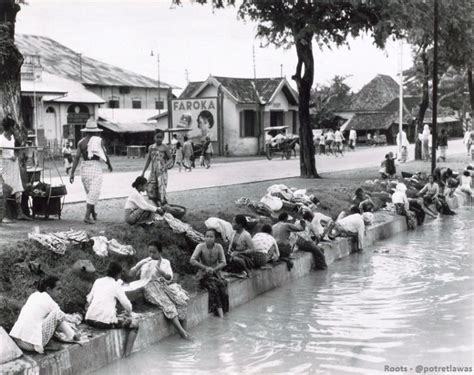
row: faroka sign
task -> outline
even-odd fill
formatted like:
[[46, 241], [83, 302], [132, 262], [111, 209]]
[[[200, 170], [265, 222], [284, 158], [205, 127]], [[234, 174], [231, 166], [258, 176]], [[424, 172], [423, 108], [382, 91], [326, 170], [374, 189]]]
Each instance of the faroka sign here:
[[198, 142], [203, 141], [207, 136], [213, 141], [217, 141], [217, 113], [218, 101], [217, 97], [209, 97], [207, 98], [203, 98], [175, 99], [171, 101], [171, 107], [172, 127], [177, 128], [189, 129], [186, 135]]

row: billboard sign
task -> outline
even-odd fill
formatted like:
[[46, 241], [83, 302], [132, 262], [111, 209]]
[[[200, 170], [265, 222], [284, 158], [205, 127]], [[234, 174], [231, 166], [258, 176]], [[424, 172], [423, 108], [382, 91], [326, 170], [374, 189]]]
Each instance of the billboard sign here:
[[210, 137], [211, 141], [218, 141], [217, 135], [218, 97], [208, 97], [204, 98], [171, 99], [172, 127], [177, 128], [189, 129], [187, 136], [190, 138], [203, 140], [206, 136]]

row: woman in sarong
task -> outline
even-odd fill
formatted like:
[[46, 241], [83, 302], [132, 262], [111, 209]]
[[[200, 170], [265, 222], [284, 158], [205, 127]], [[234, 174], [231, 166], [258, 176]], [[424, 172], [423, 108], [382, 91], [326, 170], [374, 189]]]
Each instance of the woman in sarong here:
[[160, 130], [156, 130], [154, 138], [155, 143], [149, 147], [147, 159], [142, 173], [143, 178], [151, 162], [151, 170], [149, 178], [149, 198], [155, 202], [159, 207], [167, 203], [167, 195], [168, 169], [173, 162], [170, 150], [167, 146], [163, 144], [164, 132]]
[[253, 253], [253, 257], [254, 267], [258, 268], [263, 266], [269, 262], [278, 261], [280, 255], [277, 243], [275, 239], [272, 235], [272, 228], [270, 224], [266, 224], [262, 226], [262, 227], [260, 232], [254, 235], [252, 239], [255, 247], [255, 252]]
[[217, 234], [216, 229], [208, 229], [205, 234], [205, 242], [197, 245], [190, 259], [190, 264], [199, 268], [197, 277], [200, 281], [200, 287], [208, 290], [209, 296], [209, 311], [217, 315], [222, 318], [229, 310], [229, 299], [227, 291], [227, 281], [221, 276], [221, 271], [226, 265], [224, 250], [220, 244], [215, 243]]
[[65, 320], [65, 314], [54, 300], [58, 298], [61, 291], [61, 284], [58, 278], [54, 276], [49, 276], [39, 282], [38, 287], [38, 291], [31, 294], [23, 307], [17, 320], [10, 333], [19, 347], [27, 351], [31, 351], [43, 353], [45, 347], [49, 342], [53, 336], [56, 330], [64, 332], [67, 337], [71, 337], [75, 340], [79, 340], [79, 334], [77, 336]]
[[[14, 196], [16, 205], [16, 212], [18, 220], [30, 220], [32, 219], [25, 215], [21, 207], [22, 192], [24, 191], [20, 173], [20, 169], [17, 156], [15, 154], [15, 141], [13, 133], [15, 122], [9, 115], [2, 120], [3, 134], [0, 134], [0, 182], [2, 182], [3, 195], [4, 199], [4, 212], [7, 212], [7, 199], [10, 195]], [[1, 223], [10, 223], [12, 220], [4, 216]]]
[[152, 241], [148, 243], [148, 250], [150, 257], [144, 259], [135, 265], [130, 271], [130, 276], [134, 278], [139, 275], [140, 281], [145, 283], [143, 289], [145, 300], [161, 309], [166, 318], [173, 324], [182, 338], [186, 339], [190, 339], [190, 335], [184, 328], [189, 297], [186, 291], [177, 283], [172, 283], [173, 276], [173, 272], [169, 261], [161, 257], [162, 249], [162, 244], [158, 241]]
[[132, 185], [133, 190], [127, 199], [125, 205], [125, 220], [128, 225], [138, 225], [143, 224], [152, 220], [155, 213], [163, 214], [163, 211], [159, 208], [148, 202], [142, 194], [146, 190], [148, 182], [146, 178], [140, 176], [135, 179]]

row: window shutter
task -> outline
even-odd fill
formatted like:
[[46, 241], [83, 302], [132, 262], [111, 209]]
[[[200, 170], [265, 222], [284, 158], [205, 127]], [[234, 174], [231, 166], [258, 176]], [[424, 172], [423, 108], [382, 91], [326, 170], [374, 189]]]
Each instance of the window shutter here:
[[241, 138], [245, 136], [245, 130], [244, 115], [244, 111], [240, 111], [239, 114], [239, 120], [240, 136]]

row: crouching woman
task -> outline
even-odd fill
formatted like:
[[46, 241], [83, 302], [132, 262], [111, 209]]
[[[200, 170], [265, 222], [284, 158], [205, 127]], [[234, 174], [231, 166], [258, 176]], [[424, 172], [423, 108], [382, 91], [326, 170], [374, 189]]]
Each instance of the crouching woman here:
[[173, 273], [169, 260], [162, 257], [162, 246], [161, 242], [155, 240], [148, 243], [148, 249], [149, 257], [142, 260], [133, 267], [130, 271], [130, 276], [135, 279], [138, 275], [140, 280], [146, 282], [143, 289], [145, 300], [161, 309], [166, 318], [173, 324], [182, 338], [190, 340], [190, 336], [185, 329], [185, 322], [189, 297], [186, 291], [178, 283], [172, 283]]
[[[138, 331], [138, 324], [132, 317], [132, 305], [118, 280], [122, 272], [122, 266], [116, 262], [111, 262], [108, 267], [107, 272], [107, 276], [96, 280], [87, 298], [87, 302], [88, 306], [85, 318], [86, 323], [92, 327], [99, 329], [116, 329], [123, 328], [128, 331], [124, 350], [123, 358], [129, 356], [132, 350]], [[121, 304], [125, 311], [125, 316], [117, 316], [116, 309], [116, 304], [117, 300]]]
[[205, 242], [197, 245], [191, 257], [190, 261], [191, 265], [199, 268], [197, 276], [200, 281], [200, 287], [209, 291], [209, 312], [212, 312], [222, 318], [229, 310], [229, 299], [227, 291], [227, 282], [222, 276], [220, 271], [226, 266], [226, 262], [223, 247], [219, 244], [215, 243], [216, 239], [217, 233], [214, 229], [208, 229], [205, 234]]
[[74, 337], [74, 341], [78, 339], [71, 327], [64, 321], [65, 315], [55, 301], [59, 296], [62, 288], [60, 280], [54, 276], [49, 276], [38, 283], [38, 291], [31, 294], [23, 307], [17, 320], [9, 335], [13, 337], [19, 347], [27, 351], [32, 351], [40, 353], [44, 353], [44, 348], [52, 338], [56, 330], [64, 332], [69, 337]]
[[146, 189], [148, 182], [146, 177], [138, 176], [132, 184], [132, 191], [128, 197], [125, 204], [125, 220], [128, 225], [138, 225], [143, 224], [153, 219], [153, 214], [158, 213], [163, 214], [163, 211], [158, 207], [148, 202], [142, 194]]

